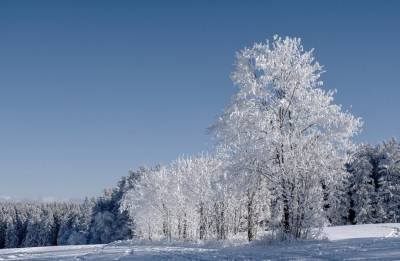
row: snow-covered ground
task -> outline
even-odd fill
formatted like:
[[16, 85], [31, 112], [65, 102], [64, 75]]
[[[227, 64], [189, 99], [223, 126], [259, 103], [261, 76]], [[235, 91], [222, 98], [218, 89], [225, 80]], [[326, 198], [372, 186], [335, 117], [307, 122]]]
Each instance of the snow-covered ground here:
[[343, 226], [327, 227], [324, 229], [324, 233], [329, 240], [341, 240], [345, 239], [366, 238], [393, 238], [400, 237], [400, 223], [387, 223], [383, 224], [367, 224], [363, 225]]
[[65, 246], [55, 247], [45, 247], [18, 249], [8, 249], [0, 250], [0, 260], [100, 260], [221, 260], [372, 260], [400, 260], [400, 224], [376, 224], [372, 225], [341, 226], [329, 227], [324, 230], [328, 240], [301, 242], [286, 244], [263, 245], [259, 242], [248, 244], [227, 247], [206, 245], [153, 243], [133, 241], [125, 241], [104, 245]]

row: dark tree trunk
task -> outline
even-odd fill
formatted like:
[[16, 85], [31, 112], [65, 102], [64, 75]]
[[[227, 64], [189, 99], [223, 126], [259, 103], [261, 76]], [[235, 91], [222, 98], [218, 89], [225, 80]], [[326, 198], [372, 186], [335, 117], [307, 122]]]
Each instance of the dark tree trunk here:
[[187, 217], [185, 212], [184, 216], [183, 225], [183, 239], [187, 239]]
[[247, 214], [247, 229], [248, 241], [250, 241], [254, 240], [255, 235], [254, 234], [254, 228], [255, 224], [254, 215], [254, 193], [250, 193], [248, 190], [247, 197], [248, 195]]
[[221, 232], [220, 239], [222, 240], [226, 239], [225, 222], [225, 216], [224, 205], [225, 204], [221, 203], [221, 224], [220, 222], [221, 227], [220, 232]]
[[291, 234], [290, 233], [290, 215], [289, 202], [285, 182], [283, 184], [283, 214], [282, 221], [283, 231], [285, 235]]
[[206, 226], [204, 211], [204, 204], [202, 203], [200, 203], [200, 212], [199, 210], [200, 214], [200, 240], [204, 240], [205, 238]]
[[180, 216], [178, 219], [178, 226], [177, 227], [178, 231], [178, 235], [179, 239], [181, 238], [182, 234], [182, 228], [181, 221], [182, 223]]

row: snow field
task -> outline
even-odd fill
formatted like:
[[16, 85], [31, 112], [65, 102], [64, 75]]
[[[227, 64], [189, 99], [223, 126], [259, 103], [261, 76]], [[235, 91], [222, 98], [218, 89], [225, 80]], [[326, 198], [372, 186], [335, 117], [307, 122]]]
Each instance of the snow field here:
[[400, 240], [399, 236], [400, 224], [396, 223], [374, 224], [347, 226], [328, 227], [323, 230], [328, 240], [301, 241], [283, 244], [283, 243], [268, 244], [258, 241], [237, 246], [224, 246], [220, 244], [206, 244], [154, 242], [139, 241], [135, 240], [117, 242], [105, 245], [59, 246], [0, 250], [0, 260], [39, 260], [43, 261], [56, 260], [64, 261], [89, 260], [103, 261], [108, 260], [223, 260], [400, 260]]

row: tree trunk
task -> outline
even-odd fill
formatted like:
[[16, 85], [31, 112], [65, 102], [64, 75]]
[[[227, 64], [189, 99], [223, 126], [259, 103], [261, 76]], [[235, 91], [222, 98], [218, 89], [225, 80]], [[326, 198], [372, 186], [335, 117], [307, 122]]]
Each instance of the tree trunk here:
[[226, 238], [225, 220], [225, 214], [224, 203], [221, 203], [221, 227], [220, 231], [221, 233], [220, 238], [221, 240], [225, 240]]
[[187, 237], [187, 217], [185, 212], [184, 216], [183, 225], [183, 239], [185, 239], [186, 241]]
[[283, 233], [286, 235], [290, 234], [290, 216], [289, 203], [287, 190], [285, 184], [286, 182], [284, 181], [282, 185], [283, 191], [283, 196], [282, 194], [283, 200], [283, 215], [282, 219]]
[[254, 192], [252, 193], [251, 194], [248, 190], [247, 195], [248, 199], [247, 208], [247, 231], [248, 241], [252, 241], [254, 238], [255, 237], [254, 232], [255, 221], [254, 218]]
[[204, 204], [202, 203], [200, 203], [200, 229], [199, 227], [200, 231], [199, 232], [200, 240], [204, 240], [205, 238], [205, 232], [206, 228], [204, 210]]
[[181, 218], [180, 216], [178, 219], [178, 223], [177, 227], [178, 231], [178, 238], [180, 239], [182, 235], [182, 228], [181, 221], [182, 223]]
[[216, 229], [217, 239], [219, 240], [223, 240], [226, 238], [225, 223], [225, 218], [224, 203], [220, 202], [215, 204], [216, 220]]

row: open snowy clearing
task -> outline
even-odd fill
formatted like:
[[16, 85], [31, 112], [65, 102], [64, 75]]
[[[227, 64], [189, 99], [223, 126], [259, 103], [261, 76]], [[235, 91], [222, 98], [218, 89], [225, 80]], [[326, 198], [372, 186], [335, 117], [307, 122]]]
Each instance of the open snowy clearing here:
[[0, 250], [0, 260], [109, 260], [235, 260], [342, 260], [400, 260], [400, 224], [373, 224], [369, 225], [341, 226], [325, 228], [325, 233], [329, 240], [302, 242], [293, 243], [288, 245], [277, 244], [264, 246], [259, 243], [242, 245], [235, 247], [228, 247], [188, 244], [178, 244], [154, 243], [131, 241], [125, 241], [104, 245], [65, 246], [16, 249], [8, 249]]

